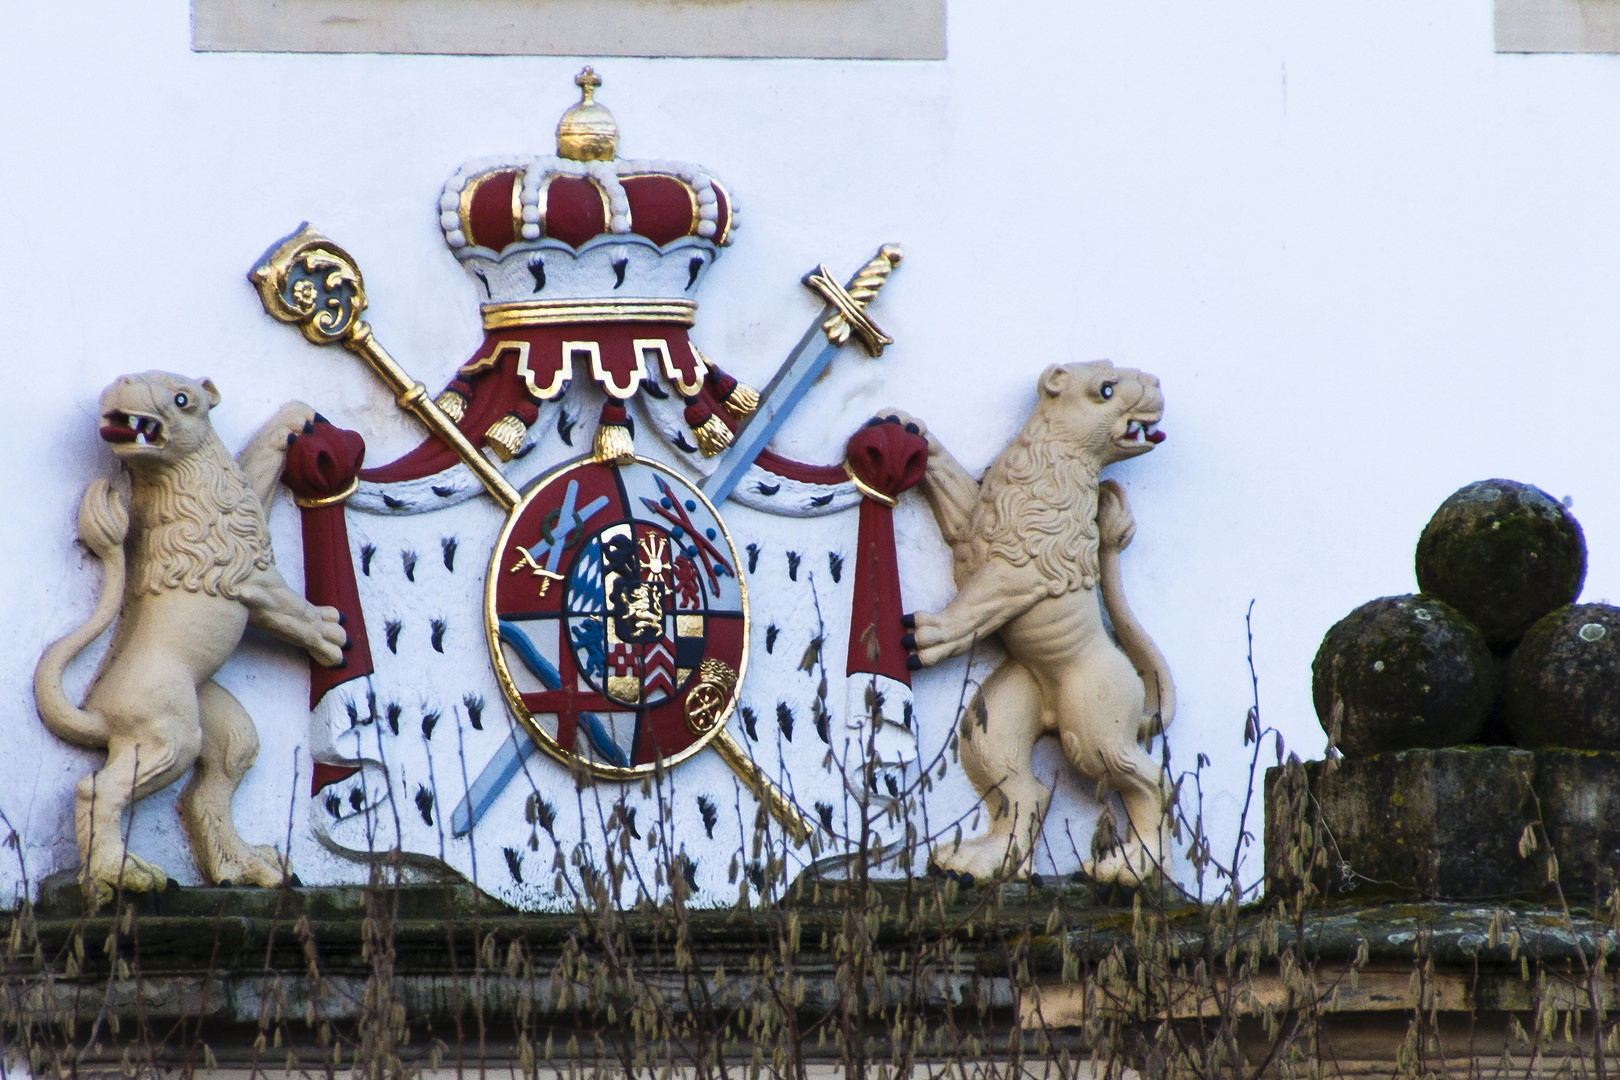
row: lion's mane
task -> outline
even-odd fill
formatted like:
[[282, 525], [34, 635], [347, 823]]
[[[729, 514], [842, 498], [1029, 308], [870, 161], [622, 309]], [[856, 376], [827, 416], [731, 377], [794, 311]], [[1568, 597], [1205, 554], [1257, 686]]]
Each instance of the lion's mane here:
[[996, 557], [1016, 567], [1034, 561], [1052, 597], [1095, 585], [1099, 575], [1097, 518], [1099, 467], [1052, 432], [1050, 418], [1039, 408], [1007, 449], [995, 460], [982, 479], [980, 496], [969, 521], [970, 557], [964, 570], [970, 573]]
[[233, 459], [211, 428], [198, 450], [157, 470], [136, 474], [132, 490], [131, 571], [128, 588], [132, 597], [180, 589], [241, 600], [240, 586], [256, 572], [271, 568], [273, 559], [262, 506]]

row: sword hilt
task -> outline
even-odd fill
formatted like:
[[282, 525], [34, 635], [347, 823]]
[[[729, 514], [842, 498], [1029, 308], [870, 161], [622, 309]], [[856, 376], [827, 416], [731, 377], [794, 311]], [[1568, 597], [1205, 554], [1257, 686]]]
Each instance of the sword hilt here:
[[360, 317], [367, 305], [363, 280], [353, 257], [305, 222], [298, 231], [275, 244], [248, 275], [267, 313], [279, 321], [297, 326], [306, 338], [315, 345], [339, 344], [362, 359], [385, 383], [398, 402], [455, 452], [505, 510], [515, 506], [521, 495], [459, 429], [455, 421], [428, 397], [425, 385], [411, 378], [376, 340], [369, 325]]
[[865, 313], [865, 308], [881, 289], [894, 269], [902, 262], [903, 253], [899, 244], [885, 244], [876, 255], [861, 268], [847, 286], [839, 286], [823, 265], [805, 277], [804, 283], [822, 296], [835, 310], [821, 325], [830, 343], [840, 346], [847, 342], [852, 334], [859, 337], [869, 353], [875, 357], [880, 355], [885, 347], [894, 342]]

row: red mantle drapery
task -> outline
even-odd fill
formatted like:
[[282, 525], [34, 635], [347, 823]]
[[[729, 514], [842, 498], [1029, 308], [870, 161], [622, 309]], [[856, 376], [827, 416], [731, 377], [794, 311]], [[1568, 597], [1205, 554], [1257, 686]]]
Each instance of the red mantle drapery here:
[[[365, 454], [364, 440], [357, 432], [337, 428], [318, 416], [304, 433], [290, 438], [282, 478], [300, 507], [304, 553], [305, 597], [314, 605], [335, 607], [344, 615], [344, 628], [349, 636], [344, 665], [332, 669], [310, 660], [310, 704], [312, 711], [327, 692], [346, 682], [373, 674], [373, 663], [349, 545], [344, 502], [355, 486]], [[316, 762], [312, 779], [312, 793], [355, 772], [356, 768]]]
[[857, 682], [862, 675], [878, 675], [910, 687], [906, 650], [901, 646], [901, 617], [903, 613], [892, 515], [896, 497], [921, 481], [927, 464], [927, 443], [914, 426], [904, 427], [896, 420], [878, 418], [859, 430], [846, 444], [846, 470], [864, 496], [860, 506], [855, 580], [846, 675]]

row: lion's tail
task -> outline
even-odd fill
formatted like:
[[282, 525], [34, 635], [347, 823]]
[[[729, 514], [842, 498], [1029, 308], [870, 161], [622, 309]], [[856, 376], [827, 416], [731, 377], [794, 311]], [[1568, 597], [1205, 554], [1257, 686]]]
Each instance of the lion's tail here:
[[1174, 717], [1176, 696], [1174, 684], [1167, 661], [1151, 638], [1135, 617], [1126, 600], [1120, 573], [1118, 550], [1104, 544], [1100, 553], [1101, 594], [1120, 646], [1137, 670], [1144, 684], [1146, 708], [1152, 710], [1141, 734], [1144, 740], [1167, 729]]
[[63, 690], [62, 678], [67, 664], [110, 626], [120, 611], [125, 587], [126, 567], [124, 544], [129, 525], [128, 513], [119, 495], [104, 478], [92, 482], [81, 503], [78, 523], [79, 539], [103, 562], [104, 574], [101, 593], [96, 609], [83, 624], [47, 648], [36, 667], [34, 683], [37, 708], [42, 721], [53, 734], [71, 743], [92, 748], [107, 745], [106, 721], [94, 713], [73, 705]]

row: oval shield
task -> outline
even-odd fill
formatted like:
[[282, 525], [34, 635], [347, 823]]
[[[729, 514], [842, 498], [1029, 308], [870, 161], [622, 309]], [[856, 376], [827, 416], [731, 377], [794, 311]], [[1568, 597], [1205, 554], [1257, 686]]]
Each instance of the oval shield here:
[[511, 709], [540, 746], [567, 764], [578, 762], [599, 775], [625, 779], [682, 761], [718, 733], [733, 709], [747, 664], [748, 606], [736, 551], [716, 510], [694, 486], [661, 463], [639, 458], [622, 467], [588, 460], [568, 463], [536, 484], [513, 510], [497, 543], [487, 581], [486, 618], [492, 661]]

